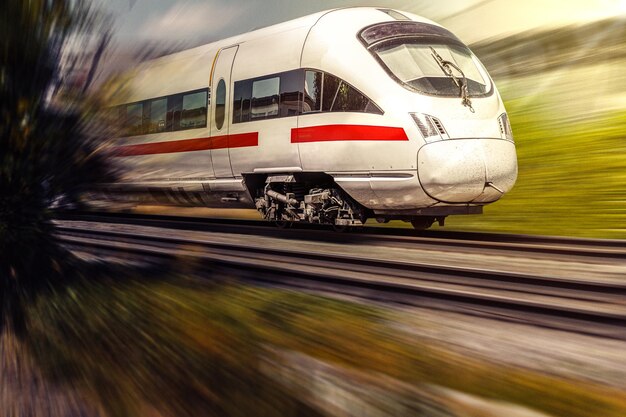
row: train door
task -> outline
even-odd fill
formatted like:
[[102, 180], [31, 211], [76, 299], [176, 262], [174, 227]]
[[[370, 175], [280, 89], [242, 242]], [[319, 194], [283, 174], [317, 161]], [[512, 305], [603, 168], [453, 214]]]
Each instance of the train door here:
[[216, 178], [233, 178], [233, 173], [230, 161], [228, 137], [230, 124], [230, 110], [228, 105], [231, 101], [231, 75], [234, 59], [238, 49], [238, 45], [222, 49], [218, 53], [211, 79], [211, 126], [210, 130], [212, 141], [212, 147], [211, 156]]

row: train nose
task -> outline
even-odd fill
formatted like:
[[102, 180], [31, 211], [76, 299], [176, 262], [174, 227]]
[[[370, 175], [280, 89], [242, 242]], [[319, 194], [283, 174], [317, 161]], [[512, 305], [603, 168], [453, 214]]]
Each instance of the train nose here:
[[495, 201], [512, 188], [517, 176], [517, 163], [514, 143], [505, 140], [495, 139], [454, 139], [428, 143], [421, 148], [418, 153], [418, 172], [420, 183], [427, 194], [437, 200], [449, 203], [483, 203]]

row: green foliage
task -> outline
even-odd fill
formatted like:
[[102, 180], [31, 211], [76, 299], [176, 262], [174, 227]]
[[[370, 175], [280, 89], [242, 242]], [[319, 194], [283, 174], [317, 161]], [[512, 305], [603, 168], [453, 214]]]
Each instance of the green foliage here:
[[[96, 282], [80, 281], [51, 296], [43, 297], [30, 312], [27, 342], [46, 375], [56, 380], [80, 386], [100, 402], [111, 416], [142, 415], [148, 405], [167, 416], [199, 415], [204, 416], [314, 416], [318, 415], [260, 371], [262, 340], [255, 330], [249, 305], [242, 304], [241, 290], [229, 290], [215, 293], [205, 286], [191, 282], [175, 284], [167, 281], [136, 281], [122, 272], [126, 282], [108, 280], [97, 277]], [[92, 278], [100, 274], [94, 271]]]
[[150, 282], [120, 273], [119, 280], [103, 280], [95, 271], [89, 280], [79, 281], [48, 297], [42, 297], [28, 312], [29, 335], [26, 341], [38, 363], [58, 381], [82, 387], [105, 406], [112, 416], [139, 415], [149, 403], [164, 416], [196, 415], [221, 416], [314, 416], [316, 412], [307, 407], [296, 388], [283, 386], [263, 370], [263, 364], [275, 359], [274, 352], [299, 352], [338, 366], [356, 369], [374, 375], [385, 375], [419, 386], [437, 385], [477, 395], [527, 406], [556, 416], [579, 417], [620, 417], [626, 410], [626, 398], [622, 392], [583, 381], [568, 380], [523, 369], [504, 366], [469, 358], [403, 333], [389, 325], [394, 319], [393, 314], [355, 304], [294, 292], [239, 286], [210, 285], [197, 281], [159, 279], [160, 274], [150, 273]]
[[97, 138], [87, 135], [87, 121], [81, 115], [81, 103], [51, 101], [49, 93], [60, 86], [59, 62], [63, 46], [71, 36], [77, 36], [89, 25], [93, 24], [91, 13], [81, 1], [59, 0], [5, 0], [0, 3], [0, 295], [4, 314], [20, 305], [19, 300], [32, 294], [58, 276], [63, 255], [52, 238], [49, 207], [59, 196], [71, 201], [90, 184], [99, 179], [110, 177], [105, 161], [94, 153]]

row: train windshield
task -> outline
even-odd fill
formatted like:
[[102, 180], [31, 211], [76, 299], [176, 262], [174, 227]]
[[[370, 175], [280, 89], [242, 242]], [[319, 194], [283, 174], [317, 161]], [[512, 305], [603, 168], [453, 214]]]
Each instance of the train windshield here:
[[470, 97], [489, 95], [492, 90], [491, 80], [483, 66], [468, 48], [450, 32], [443, 28], [428, 24], [413, 22], [396, 22], [376, 25], [361, 32], [361, 40], [368, 49], [377, 59], [390, 75], [402, 84], [412, 90], [427, 94], [450, 97], [459, 97], [462, 89], [466, 87], [467, 93]]
[[[459, 96], [459, 87], [454, 79], [466, 76], [468, 92], [471, 96], [483, 95], [488, 92], [489, 86], [488, 78], [482, 74], [479, 65], [469, 50], [455, 45], [403, 43], [401, 44], [384, 47], [376, 51], [379, 58], [399, 81], [425, 93], [438, 95], [453, 96]], [[457, 68], [451, 69], [451, 76], [446, 72], [446, 68], [440, 65], [433, 50], [446, 62], [453, 63]]]

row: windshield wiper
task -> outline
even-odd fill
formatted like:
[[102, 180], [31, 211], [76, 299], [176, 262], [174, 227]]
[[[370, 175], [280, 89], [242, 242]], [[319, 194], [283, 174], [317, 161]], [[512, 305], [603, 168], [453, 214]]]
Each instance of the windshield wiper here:
[[[430, 47], [432, 54], [431, 54], [445, 75], [451, 77], [456, 86], [459, 88], [459, 93], [462, 100], [462, 105], [468, 107], [474, 113], [469, 94], [467, 80], [465, 76], [463, 71], [455, 64], [449, 61], [444, 60], [436, 51], [433, 47]], [[454, 75], [452, 69], [455, 68], [461, 75], [463, 79], [460, 79]]]

